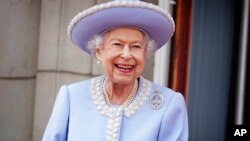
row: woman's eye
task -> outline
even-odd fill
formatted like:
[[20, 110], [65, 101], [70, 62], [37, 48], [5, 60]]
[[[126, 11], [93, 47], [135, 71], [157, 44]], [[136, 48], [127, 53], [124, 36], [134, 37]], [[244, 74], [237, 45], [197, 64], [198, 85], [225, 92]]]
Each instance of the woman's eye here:
[[132, 45], [133, 48], [141, 48], [141, 46], [139, 45]]
[[116, 46], [122, 46], [122, 44], [120, 43], [114, 43], [111, 45]]

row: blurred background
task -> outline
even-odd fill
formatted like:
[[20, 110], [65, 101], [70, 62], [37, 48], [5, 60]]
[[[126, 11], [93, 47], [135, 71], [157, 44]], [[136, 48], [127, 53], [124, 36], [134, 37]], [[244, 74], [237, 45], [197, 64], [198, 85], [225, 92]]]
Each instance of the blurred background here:
[[[185, 97], [189, 115], [190, 141], [224, 141], [230, 138], [229, 130], [231, 125], [240, 124], [250, 124], [246, 112], [250, 102], [246, 102], [250, 95], [249, 84], [249, 12], [249, 0], [143, 0], [158, 5], [171, 13], [176, 23], [176, 31], [171, 41], [158, 51], [147, 62], [143, 76], [150, 80], [182, 93]], [[109, 1], [110, 0], [0, 0], [0, 141], [40, 141], [51, 113], [55, 98], [61, 85], [88, 79], [102, 74], [101, 69], [93, 58], [83, 52], [71, 43], [67, 35], [67, 27], [71, 19], [79, 12], [93, 5]]]

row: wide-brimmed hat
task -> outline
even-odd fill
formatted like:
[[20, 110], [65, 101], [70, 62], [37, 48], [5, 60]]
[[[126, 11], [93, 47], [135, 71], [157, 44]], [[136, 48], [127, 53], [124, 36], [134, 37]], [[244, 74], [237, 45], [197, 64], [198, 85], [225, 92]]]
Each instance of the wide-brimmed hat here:
[[153, 4], [145, 2], [132, 0], [117, 0], [97, 5], [83, 11], [76, 15], [71, 21], [68, 28], [68, 33], [70, 38], [74, 44], [82, 49], [91, 55], [91, 51], [87, 47], [87, 43], [94, 35], [104, 33], [102, 32], [108, 31], [115, 28], [122, 27], [132, 27], [141, 30], [145, 32], [155, 41], [157, 45], [157, 49], [163, 46], [172, 36], [175, 29], [175, 25], [173, 20], [167, 11]]

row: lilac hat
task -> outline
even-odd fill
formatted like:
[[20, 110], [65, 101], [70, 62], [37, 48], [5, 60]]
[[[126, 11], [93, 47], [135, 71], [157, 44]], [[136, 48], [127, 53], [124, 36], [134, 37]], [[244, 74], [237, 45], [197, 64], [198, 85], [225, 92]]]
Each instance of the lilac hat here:
[[92, 52], [86, 47], [88, 42], [93, 36], [118, 27], [131, 27], [135, 28], [140, 29], [148, 34], [157, 44], [157, 49], [163, 46], [172, 36], [175, 29], [175, 25], [173, 20], [169, 13], [160, 7], [153, 4], [140, 1], [124, 0], [117, 0], [97, 5], [83, 11], [76, 15], [71, 21], [68, 28], [68, 34], [73, 43], [89, 54]]

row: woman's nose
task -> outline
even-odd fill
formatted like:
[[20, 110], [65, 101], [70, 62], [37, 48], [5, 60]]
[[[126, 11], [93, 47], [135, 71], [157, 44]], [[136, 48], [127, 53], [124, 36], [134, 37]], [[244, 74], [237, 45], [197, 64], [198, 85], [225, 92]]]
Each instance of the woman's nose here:
[[121, 57], [125, 59], [126, 60], [131, 59], [132, 58], [129, 46], [125, 45], [122, 51]]

